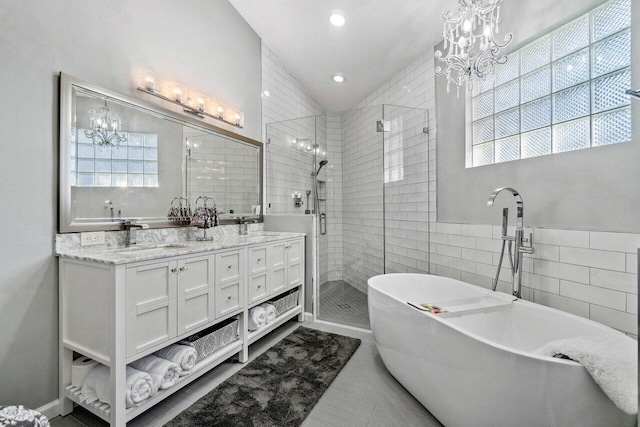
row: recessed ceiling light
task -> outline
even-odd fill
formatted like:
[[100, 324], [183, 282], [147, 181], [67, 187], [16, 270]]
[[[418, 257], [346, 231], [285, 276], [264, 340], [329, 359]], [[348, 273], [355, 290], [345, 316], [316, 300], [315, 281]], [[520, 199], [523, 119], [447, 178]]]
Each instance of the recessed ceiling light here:
[[335, 12], [333, 12], [329, 19], [332, 25], [336, 26], [337, 27], [341, 27], [345, 25], [346, 21], [345, 17], [341, 13]]
[[347, 79], [346, 78], [344, 75], [339, 74], [335, 74], [332, 76], [332, 80], [337, 83], [345, 83]]

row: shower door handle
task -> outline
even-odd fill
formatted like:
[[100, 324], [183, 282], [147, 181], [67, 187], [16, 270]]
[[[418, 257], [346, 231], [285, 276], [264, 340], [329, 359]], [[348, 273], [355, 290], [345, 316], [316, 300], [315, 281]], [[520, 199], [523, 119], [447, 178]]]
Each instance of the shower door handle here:
[[322, 235], [326, 235], [327, 232], [326, 227], [327, 226], [326, 221], [326, 215], [325, 213], [321, 213], [320, 216], [320, 234]]

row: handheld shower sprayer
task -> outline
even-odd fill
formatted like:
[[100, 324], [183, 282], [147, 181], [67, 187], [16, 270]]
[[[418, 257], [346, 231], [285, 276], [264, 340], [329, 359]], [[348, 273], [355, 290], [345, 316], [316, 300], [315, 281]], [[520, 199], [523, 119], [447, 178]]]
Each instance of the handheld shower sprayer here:
[[325, 160], [320, 161], [319, 166], [319, 167], [315, 173], [312, 175], [316, 176], [318, 175], [323, 166], [327, 165], [328, 164], [328, 160], [325, 159]]

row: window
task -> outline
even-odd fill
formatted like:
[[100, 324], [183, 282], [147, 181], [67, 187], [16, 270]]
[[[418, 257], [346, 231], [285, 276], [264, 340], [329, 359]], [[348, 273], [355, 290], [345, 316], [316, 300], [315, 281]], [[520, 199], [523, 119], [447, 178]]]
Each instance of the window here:
[[79, 187], [158, 187], [158, 139], [156, 134], [124, 132], [127, 140], [119, 145], [111, 147], [94, 145], [92, 140], [85, 135], [84, 129], [77, 129], [77, 144], [71, 142], [71, 185]]
[[475, 86], [471, 96], [471, 141], [467, 142], [467, 168], [550, 154], [629, 141], [631, 137], [631, 111], [625, 90], [630, 87], [630, 69], [631, 55], [630, 42], [631, 0], [612, 0], [560, 28], [509, 54], [507, 63], [495, 66], [495, 74]]

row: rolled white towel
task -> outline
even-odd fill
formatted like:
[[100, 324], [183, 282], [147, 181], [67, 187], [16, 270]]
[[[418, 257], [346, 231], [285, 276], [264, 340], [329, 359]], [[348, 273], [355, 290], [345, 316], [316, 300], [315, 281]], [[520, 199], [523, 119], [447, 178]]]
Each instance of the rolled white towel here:
[[175, 363], [179, 365], [181, 369], [180, 375], [187, 375], [194, 366], [197, 358], [197, 350], [192, 346], [176, 344], [164, 348], [154, 353], [157, 356]]
[[248, 321], [249, 319], [248, 325], [248, 329], [251, 331], [257, 330], [266, 323], [266, 314], [265, 309], [259, 306], [256, 306], [249, 310]]
[[269, 303], [264, 303], [259, 306], [263, 308], [264, 308], [266, 313], [266, 324], [270, 323], [274, 320], [275, 320], [277, 316], [275, 307], [273, 304]]
[[533, 353], [552, 357], [558, 355], [564, 355], [583, 365], [595, 381], [618, 408], [630, 415], [638, 414], [638, 395], [637, 380], [638, 376], [637, 355], [637, 342], [631, 338], [617, 333], [606, 337], [600, 336], [581, 336], [556, 340], [548, 343]]
[[[111, 387], [110, 368], [104, 365], [100, 364], [88, 374], [84, 382], [81, 393], [82, 400], [91, 403], [97, 400], [105, 403], [110, 404]], [[126, 408], [140, 405], [144, 400], [154, 395], [152, 378], [149, 374], [127, 366], [126, 369]]]
[[152, 354], [144, 357], [131, 363], [130, 366], [150, 374], [153, 380], [154, 390], [154, 394], [159, 389], [166, 389], [173, 386], [180, 376], [180, 367], [175, 363]]

